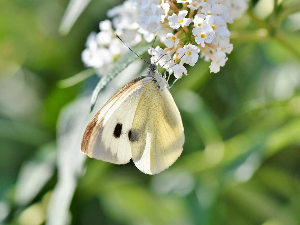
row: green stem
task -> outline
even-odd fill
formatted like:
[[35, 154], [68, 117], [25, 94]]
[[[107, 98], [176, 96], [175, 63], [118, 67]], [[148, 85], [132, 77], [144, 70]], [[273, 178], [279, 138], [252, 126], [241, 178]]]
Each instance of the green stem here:
[[277, 26], [276, 25], [277, 12], [278, 6], [278, 0], [273, 0], [274, 7], [273, 10], [272, 15], [270, 17], [270, 21], [269, 23], [271, 27], [272, 25], [273, 29], [276, 29]]
[[300, 3], [295, 5], [294, 5], [283, 10], [279, 15], [277, 22], [278, 25], [280, 25], [285, 18], [291, 14], [296, 13], [294, 12], [300, 11]]
[[283, 35], [277, 32], [276, 31], [272, 26], [268, 24], [264, 21], [256, 17], [256, 15], [250, 10], [248, 10], [248, 14], [251, 18], [256, 24], [257, 26], [267, 29], [269, 34], [269, 37], [273, 37], [276, 40], [288, 50], [292, 53], [299, 59], [300, 59], [300, 52], [297, 51], [292, 44], [289, 43]]

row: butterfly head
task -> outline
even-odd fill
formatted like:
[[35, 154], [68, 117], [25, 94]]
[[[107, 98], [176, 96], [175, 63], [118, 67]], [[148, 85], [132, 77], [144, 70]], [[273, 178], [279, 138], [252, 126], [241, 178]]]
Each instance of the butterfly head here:
[[163, 77], [159, 71], [158, 72], [157, 65], [155, 64], [150, 64], [149, 66], [149, 70], [147, 74], [148, 77], [152, 77], [154, 82], [157, 83], [159, 88], [162, 89], [167, 88], [168, 86], [168, 84], [164, 77]]
[[156, 72], [157, 70], [157, 65], [152, 63], [149, 65], [149, 71], [152, 72]]

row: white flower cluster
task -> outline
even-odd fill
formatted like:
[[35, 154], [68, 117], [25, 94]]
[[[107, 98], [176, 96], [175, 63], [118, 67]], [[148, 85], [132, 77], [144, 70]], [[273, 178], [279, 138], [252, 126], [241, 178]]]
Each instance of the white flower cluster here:
[[131, 46], [138, 45], [144, 38], [147, 42], [151, 42], [156, 34], [166, 47], [164, 48], [159, 47], [149, 49], [152, 63], [158, 63], [170, 73], [174, 73], [175, 78], [179, 78], [187, 74], [185, 63], [193, 67], [200, 57], [207, 61], [211, 61], [210, 71], [216, 73], [220, 71], [220, 67], [224, 66], [227, 60], [226, 54], [231, 53], [233, 47], [230, 43], [230, 32], [227, 25], [243, 14], [248, 7], [248, 0], [127, 0], [121, 5], [114, 8], [108, 12], [108, 16], [112, 18], [112, 23], [115, 30], [112, 29], [111, 23], [105, 21], [100, 23], [100, 33], [97, 34], [93, 33], [89, 36], [87, 43], [87, 47], [82, 54], [82, 58], [85, 64], [97, 68], [104, 68], [111, 64], [114, 60], [126, 50], [119, 40], [114, 37], [116, 33], [127, 43]]
[[115, 58], [122, 54], [127, 49], [124, 49], [124, 45], [115, 37], [115, 33], [113, 29], [109, 20], [106, 20], [100, 23], [100, 28], [101, 32], [98, 33], [92, 32], [89, 36], [86, 43], [86, 49], [82, 53], [82, 61], [89, 67], [93, 67], [100, 72], [100, 70], [104, 72], [108, 70], [113, 62]]
[[126, 1], [122, 4], [108, 11], [108, 17], [112, 18], [112, 22], [109, 20], [102, 21], [99, 25], [100, 31], [99, 33], [92, 32], [87, 39], [86, 46], [85, 50], [82, 53], [82, 60], [87, 67], [94, 67], [98, 75], [102, 75], [110, 69], [114, 61], [118, 58], [123, 54], [129, 50], [115, 35], [119, 35], [122, 39], [125, 42], [129, 45], [132, 46], [136, 45], [142, 41], [142, 34], [136, 31], [139, 29], [139, 25], [137, 22], [138, 18], [138, 14], [137, 10], [136, 5], [133, 1]]

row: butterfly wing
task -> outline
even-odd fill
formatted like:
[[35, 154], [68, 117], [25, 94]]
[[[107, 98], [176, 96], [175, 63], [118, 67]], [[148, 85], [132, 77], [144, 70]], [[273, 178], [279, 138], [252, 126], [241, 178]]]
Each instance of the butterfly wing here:
[[180, 114], [178, 109], [168, 89], [166, 88], [160, 89], [157, 83], [151, 82], [146, 85], [142, 95], [141, 95], [135, 114], [131, 130], [130, 139], [132, 154], [132, 158], [137, 168], [147, 174], [156, 174], [166, 169], [174, 163], [180, 155], [183, 149], [184, 139], [184, 131]]
[[140, 77], [127, 84], [116, 93], [98, 112], [93, 118], [86, 128], [81, 145], [81, 150], [90, 157], [116, 164], [125, 164], [129, 162], [132, 156], [129, 138], [129, 132], [131, 128], [136, 108], [145, 86], [150, 82], [151, 78]]

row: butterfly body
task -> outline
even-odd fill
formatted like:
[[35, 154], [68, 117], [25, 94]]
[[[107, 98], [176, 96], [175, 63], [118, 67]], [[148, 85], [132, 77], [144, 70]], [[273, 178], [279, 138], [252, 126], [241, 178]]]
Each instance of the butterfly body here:
[[156, 69], [156, 65], [151, 64], [147, 75], [135, 79], [127, 84], [116, 93], [98, 112], [90, 122], [85, 131], [82, 142], [81, 150], [90, 157], [116, 164], [126, 164], [132, 159], [138, 169], [147, 174], [156, 174], [164, 170], [174, 163], [181, 153], [184, 142], [184, 136], [183, 127], [180, 114], [174, 101], [169, 91], [167, 82]]

